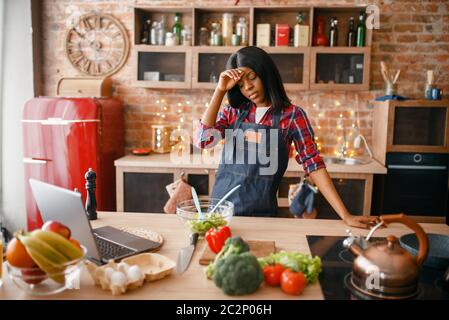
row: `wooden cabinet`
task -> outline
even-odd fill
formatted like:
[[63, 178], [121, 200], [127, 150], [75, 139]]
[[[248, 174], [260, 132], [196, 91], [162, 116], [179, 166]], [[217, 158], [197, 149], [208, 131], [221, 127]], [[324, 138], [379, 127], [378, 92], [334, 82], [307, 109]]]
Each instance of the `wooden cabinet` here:
[[[189, 165], [185, 167], [172, 165], [168, 159], [169, 155], [152, 155], [145, 161], [145, 157], [127, 156], [116, 161], [117, 199], [117, 211], [162, 213], [165, 204], [169, 197], [165, 186], [183, 177], [190, 185], [194, 186], [200, 196], [211, 196], [217, 170], [215, 165], [202, 167]], [[356, 215], [370, 215], [371, 207], [371, 199], [373, 180], [373, 172], [378, 172], [378, 168], [369, 173], [353, 172], [333, 172], [331, 167], [329, 173], [339, 194], [350, 212]], [[288, 198], [289, 186], [300, 182], [305, 172], [290, 169], [286, 171], [280, 185], [278, 193], [278, 203], [282, 217], [292, 217], [289, 211]], [[316, 206], [318, 213], [318, 218], [335, 219], [339, 216], [330, 206], [320, 193], [316, 198]]]
[[[349, 18], [353, 16], [357, 23], [359, 12], [365, 7], [338, 7], [288, 6], [279, 7], [273, 6], [240, 6], [212, 8], [192, 6], [194, 7], [152, 7], [134, 8], [134, 51], [136, 71], [135, 76], [137, 86], [152, 88], [187, 88], [214, 89], [220, 73], [225, 70], [226, 62], [229, 56], [242, 47], [238, 46], [210, 46], [200, 45], [200, 27], [208, 27], [209, 35], [211, 23], [216, 22], [222, 23], [223, 13], [232, 14], [234, 19], [233, 25], [235, 33], [235, 25], [239, 18], [245, 18], [248, 29], [248, 45], [257, 45], [257, 24], [270, 24], [270, 46], [261, 47], [271, 55], [279, 70], [287, 90], [369, 90], [369, 79], [372, 30], [366, 30], [366, 47], [346, 47], [346, 36]], [[170, 31], [176, 11], [182, 14], [182, 25], [189, 25], [192, 30], [192, 47], [184, 46], [167, 47], [142, 44], [140, 40], [145, 20], [160, 21], [165, 15], [166, 29]], [[326, 23], [325, 31], [327, 36], [331, 17], [336, 17], [339, 22], [339, 38], [337, 47], [311, 47], [312, 41], [316, 27], [314, 22], [319, 15]], [[303, 24], [309, 28], [308, 46], [295, 47], [291, 44], [297, 15], [303, 13]], [[274, 46], [275, 30], [276, 24], [288, 24], [290, 28], [290, 46]], [[145, 80], [145, 71], [148, 77], [154, 80]]]
[[449, 100], [412, 100], [398, 101], [390, 100], [388, 101], [378, 101], [374, 102], [373, 122], [373, 154], [376, 160], [385, 165], [386, 160], [386, 153], [391, 152], [441, 153], [449, 153]]

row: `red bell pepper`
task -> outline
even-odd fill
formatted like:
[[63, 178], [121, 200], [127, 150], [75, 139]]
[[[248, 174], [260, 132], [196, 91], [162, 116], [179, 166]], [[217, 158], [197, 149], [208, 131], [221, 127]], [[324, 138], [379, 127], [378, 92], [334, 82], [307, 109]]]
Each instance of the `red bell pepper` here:
[[229, 227], [225, 226], [222, 226], [218, 228], [217, 229], [213, 228], [210, 229], [206, 232], [205, 237], [206, 242], [207, 241], [208, 245], [212, 252], [217, 253], [215, 254], [219, 253], [224, 245], [225, 241], [230, 237], [231, 237], [231, 231]]

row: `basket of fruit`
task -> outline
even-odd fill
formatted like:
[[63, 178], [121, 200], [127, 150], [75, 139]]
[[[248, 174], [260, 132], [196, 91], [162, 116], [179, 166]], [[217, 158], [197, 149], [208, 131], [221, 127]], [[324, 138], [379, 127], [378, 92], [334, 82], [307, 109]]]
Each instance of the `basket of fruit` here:
[[69, 228], [58, 222], [54, 221], [48, 221], [41, 229], [37, 229], [30, 232], [20, 231], [16, 233], [14, 237], [9, 243], [7, 247], [6, 256], [8, 274], [13, 282], [27, 293], [33, 295], [49, 295], [61, 292], [68, 288], [77, 288], [79, 280], [80, 272], [86, 258], [86, 248], [80, 245], [78, 241], [70, 237], [71, 233]]

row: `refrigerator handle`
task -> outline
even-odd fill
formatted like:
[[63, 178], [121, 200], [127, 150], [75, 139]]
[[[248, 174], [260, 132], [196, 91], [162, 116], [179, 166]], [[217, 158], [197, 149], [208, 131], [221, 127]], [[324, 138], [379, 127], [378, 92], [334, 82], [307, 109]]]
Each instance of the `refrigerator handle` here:
[[35, 157], [31, 157], [33, 158], [24, 158], [23, 161], [24, 163], [33, 164], [46, 164], [48, 162], [53, 160], [49, 159]]

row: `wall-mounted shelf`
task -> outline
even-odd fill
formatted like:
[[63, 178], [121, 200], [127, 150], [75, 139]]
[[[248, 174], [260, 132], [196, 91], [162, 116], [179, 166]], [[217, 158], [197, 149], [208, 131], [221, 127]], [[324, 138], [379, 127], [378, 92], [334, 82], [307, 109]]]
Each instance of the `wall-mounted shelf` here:
[[[232, 13], [234, 17], [234, 26], [239, 17], [245, 17], [248, 24], [248, 45], [255, 45], [257, 36], [257, 23], [269, 23], [273, 30], [276, 23], [290, 24], [292, 34], [298, 12], [304, 13], [304, 24], [309, 26], [308, 46], [295, 47], [291, 46], [268, 46], [260, 47], [271, 55], [277, 66], [287, 90], [369, 90], [369, 79], [372, 31], [366, 30], [366, 47], [344, 47], [349, 18], [353, 16], [357, 22], [359, 12], [365, 7], [331, 7], [287, 6], [283, 7], [263, 6], [246, 7], [235, 6], [218, 8], [196, 7], [139, 7], [134, 9], [134, 58], [136, 86], [152, 88], [184, 88], [213, 89], [216, 85], [214, 81], [225, 68], [227, 58], [242, 46], [200, 46], [200, 27], [210, 27], [211, 23], [222, 19], [223, 13]], [[182, 24], [192, 26], [192, 46], [160, 46], [140, 44], [143, 21], [147, 19], [159, 21], [165, 14], [167, 30], [171, 28], [176, 11], [182, 14]], [[340, 35], [337, 47], [315, 47], [311, 46], [315, 30], [314, 22], [317, 16], [322, 16], [327, 24], [331, 17], [338, 17]], [[144, 80], [144, 72], [159, 72], [160, 76], [159, 80]]]

